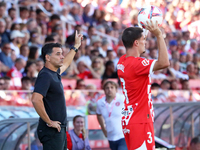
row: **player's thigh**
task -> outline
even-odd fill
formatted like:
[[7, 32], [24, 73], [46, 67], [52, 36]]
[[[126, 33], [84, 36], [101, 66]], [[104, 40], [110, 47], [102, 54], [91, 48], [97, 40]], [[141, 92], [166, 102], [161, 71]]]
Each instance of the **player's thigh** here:
[[147, 123], [145, 124], [135, 124], [124, 126], [123, 127], [123, 131], [125, 138], [127, 146], [129, 150], [136, 150], [134, 149], [141, 150], [152, 150], [155, 145], [154, 134], [153, 123]]

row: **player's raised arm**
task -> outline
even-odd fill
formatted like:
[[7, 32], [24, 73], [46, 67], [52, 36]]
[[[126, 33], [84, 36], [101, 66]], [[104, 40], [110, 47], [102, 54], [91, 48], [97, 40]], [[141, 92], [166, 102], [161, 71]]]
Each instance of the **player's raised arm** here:
[[160, 70], [161, 69], [166, 68], [170, 65], [169, 61], [167, 48], [161, 31], [159, 28], [157, 23], [155, 24], [154, 25], [152, 21], [151, 22], [147, 22], [146, 29], [148, 29], [151, 33], [155, 35], [157, 39], [158, 48], [159, 52], [158, 59], [155, 63], [153, 70], [154, 71]]

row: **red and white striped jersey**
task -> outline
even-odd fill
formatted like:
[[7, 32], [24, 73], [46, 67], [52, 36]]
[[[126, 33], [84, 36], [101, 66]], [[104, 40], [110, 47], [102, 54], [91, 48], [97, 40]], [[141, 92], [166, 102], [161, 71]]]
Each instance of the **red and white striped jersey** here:
[[123, 55], [120, 59], [117, 65], [117, 68], [118, 76], [121, 82], [122, 90], [125, 97], [125, 107], [122, 112], [122, 125], [126, 125], [136, 123], [146, 123], [153, 122], [154, 117], [154, 113], [152, 101], [151, 96], [151, 81], [150, 74], [153, 73], [153, 67], [156, 61], [157, 60], [149, 60], [144, 58], [138, 57], [131, 57], [133, 56], [126, 57], [126, 55]]

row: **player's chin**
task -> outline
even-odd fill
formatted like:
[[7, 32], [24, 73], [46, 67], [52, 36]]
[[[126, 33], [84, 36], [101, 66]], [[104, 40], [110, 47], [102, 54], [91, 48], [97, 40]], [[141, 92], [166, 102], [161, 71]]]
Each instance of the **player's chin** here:
[[145, 49], [143, 52], [143, 55], [146, 51]]

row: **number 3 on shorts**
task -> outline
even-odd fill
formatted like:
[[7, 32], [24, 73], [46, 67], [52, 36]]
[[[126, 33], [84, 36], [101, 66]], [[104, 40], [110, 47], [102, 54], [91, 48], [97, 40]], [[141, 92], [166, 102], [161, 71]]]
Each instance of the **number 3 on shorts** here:
[[147, 141], [148, 143], [152, 143], [152, 136], [151, 132], [147, 132], [148, 136], [148, 140]]

